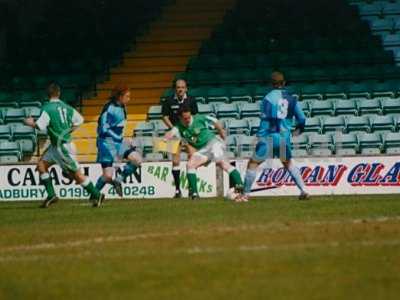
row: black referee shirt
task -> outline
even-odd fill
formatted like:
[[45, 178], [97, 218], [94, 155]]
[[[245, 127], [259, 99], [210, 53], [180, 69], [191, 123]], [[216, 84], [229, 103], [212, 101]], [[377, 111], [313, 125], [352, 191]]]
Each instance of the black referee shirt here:
[[182, 101], [178, 101], [177, 97], [175, 95], [170, 97], [169, 97], [162, 102], [162, 113], [163, 117], [168, 116], [172, 124], [175, 125], [178, 121], [179, 120], [178, 111], [181, 106], [185, 104], [189, 105], [190, 106], [192, 115], [194, 115], [198, 113], [198, 107], [196, 101], [196, 99], [190, 96], [186, 96]]

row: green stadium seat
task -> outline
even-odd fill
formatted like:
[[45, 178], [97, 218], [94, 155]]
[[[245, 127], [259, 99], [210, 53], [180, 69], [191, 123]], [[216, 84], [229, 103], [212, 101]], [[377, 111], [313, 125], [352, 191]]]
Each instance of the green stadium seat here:
[[0, 144], [0, 163], [15, 163], [21, 160], [22, 158], [20, 145], [16, 142], [2, 141]]
[[134, 140], [136, 144], [139, 149], [142, 149], [142, 151], [145, 155], [148, 153], [152, 153], [153, 151], [153, 138], [151, 137], [140, 137]]
[[211, 88], [208, 90], [207, 101], [208, 102], [223, 102], [227, 103], [229, 102], [228, 91], [226, 88]]
[[169, 129], [162, 120], [155, 120], [157, 121], [152, 121], [156, 135], [159, 136], [164, 136], [165, 134]]
[[237, 105], [232, 103], [229, 104], [225, 103], [219, 103], [215, 105], [215, 109], [218, 120], [220, 118], [239, 118], [239, 113]]
[[6, 110], [5, 115], [5, 122], [8, 123], [22, 123], [25, 117], [25, 110], [20, 108], [10, 108]]
[[355, 115], [359, 112], [358, 111], [355, 99], [349, 99], [347, 100], [338, 100], [334, 102], [334, 109], [335, 115]]
[[20, 124], [15, 125], [12, 130], [13, 134], [13, 140], [19, 142], [21, 149], [24, 154], [31, 153], [35, 151], [37, 143], [37, 136], [35, 131], [36, 130], [31, 127]]
[[14, 98], [12, 93], [8, 92], [9, 91], [4, 91], [0, 90], [0, 102], [6, 101], [4, 102], [10, 101]]
[[306, 121], [304, 132], [315, 132], [320, 133], [322, 129], [322, 125], [321, 120], [319, 117], [314, 117], [310, 118], [307, 118]]
[[313, 102], [310, 100], [305, 101], [305, 100], [303, 101], [299, 101], [298, 103], [300, 107], [305, 115], [305, 116], [309, 117], [310, 115], [310, 107], [309, 103]]
[[236, 141], [236, 136], [234, 135], [228, 135], [226, 139], [226, 142], [227, 150], [232, 152], [236, 152], [237, 148]]
[[153, 136], [155, 131], [154, 124], [151, 122], [139, 122], [136, 126], [133, 133], [134, 136]]
[[9, 125], [0, 125], [0, 141], [10, 141], [12, 136], [11, 129]]
[[205, 104], [199, 103], [198, 106], [198, 110], [199, 114], [209, 115], [216, 116], [214, 109], [214, 106], [210, 104]]
[[333, 143], [331, 135], [327, 134], [313, 134], [309, 136], [309, 141], [308, 143], [311, 149], [319, 148], [319, 149], [323, 148], [328, 149], [332, 149], [333, 147]]
[[347, 97], [350, 98], [358, 98], [362, 97], [365, 98], [369, 98], [371, 97], [370, 93], [371, 89], [370, 83], [368, 82], [364, 82], [360, 83], [350, 84], [350, 85], [347, 89]]
[[261, 111], [260, 102], [255, 102], [257, 103], [250, 103], [244, 104], [239, 106], [239, 110], [241, 118], [253, 117], [257, 117], [260, 116]]
[[16, 108], [18, 107], [18, 103], [15, 101], [2, 101], [4, 102], [0, 102], [0, 108]]
[[342, 156], [349, 155], [355, 155], [357, 151], [358, 153], [359, 147], [358, 140], [356, 135], [352, 133], [346, 134], [341, 133], [339, 132], [335, 132], [332, 136], [334, 144], [335, 149], [335, 153]]
[[249, 128], [250, 132], [250, 135], [254, 136], [258, 131], [259, 130], [260, 122], [260, 118], [258, 117], [253, 117], [251, 118], [247, 118]]
[[201, 87], [197, 87], [199, 88], [191, 88], [188, 90], [188, 94], [196, 99], [197, 102], [201, 102], [204, 103], [206, 102], [207, 92], [207, 88]]
[[373, 132], [378, 131], [395, 131], [395, 124], [392, 116], [388, 115], [384, 116], [380, 116], [379, 115], [371, 117], [370, 122], [371, 120], [371, 129]]
[[380, 135], [375, 133], [364, 133], [366, 134], [361, 134], [359, 137], [359, 142], [361, 153], [361, 154], [368, 155], [377, 155], [381, 154], [383, 147], [383, 143], [382, 143]]
[[304, 134], [300, 134], [302, 135], [293, 136], [292, 141], [292, 145], [293, 149], [298, 149], [307, 150], [308, 148], [308, 136]]
[[381, 16], [383, 12], [383, 5], [380, 3], [366, 3], [368, 4], [363, 4], [360, 6], [359, 7], [359, 14], [362, 16]]
[[346, 131], [348, 132], [359, 131], [370, 132], [370, 128], [369, 119], [365, 116], [350, 116], [346, 118]]
[[154, 105], [149, 108], [148, 114], [148, 118], [149, 120], [153, 120], [160, 119], [162, 116], [161, 106], [159, 105]]
[[345, 121], [343, 117], [341, 116], [338, 116], [334, 117], [328, 117], [323, 120], [323, 130], [326, 134], [326, 132], [338, 131], [343, 132], [345, 129]]
[[387, 133], [384, 138], [384, 147], [386, 151], [387, 154], [396, 154], [396, 155], [400, 154], [400, 132], [395, 132], [397, 133]]
[[[230, 84], [235, 83], [239, 81], [239, 76], [242, 74], [235, 70], [219, 70], [219, 71], [215, 73], [215, 81], [219, 84]], [[226, 92], [225, 95], [228, 95], [228, 92]]]
[[292, 155], [295, 159], [296, 158], [308, 157], [309, 155], [307, 151], [308, 150], [302, 149], [293, 149], [292, 151]]
[[381, 83], [377, 83], [373, 85], [372, 90], [373, 88], [372, 96], [373, 98], [380, 97], [388, 97], [393, 98], [395, 95], [395, 93], [397, 82], [389, 81], [388, 81]]
[[377, 20], [372, 21], [370, 26], [372, 31], [379, 32], [389, 32], [393, 31], [394, 27], [394, 24], [393, 19], [377, 19]]
[[265, 86], [257, 86], [254, 92], [253, 101], [255, 101], [262, 100], [268, 93], [269, 92], [269, 88]]
[[229, 135], [230, 134], [241, 134], [250, 135], [250, 131], [248, 126], [248, 122], [244, 119], [237, 120], [233, 119], [235, 120], [230, 120], [226, 122], [225, 123], [225, 127], [227, 130]]
[[363, 115], [364, 114], [380, 114], [382, 113], [381, 106], [379, 100], [375, 99], [364, 99], [366, 100], [357, 101], [357, 103], [359, 114]]
[[172, 96], [175, 94], [175, 90], [170, 88], [171, 89], [168, 89], [161, 95], [160, 100], [163, 101]]
[[230, 100], [231, 102], [242, 101], [252, 102], [251, 91], [250, 93], [249, 89], [242, 87], [237, 87], [230, 89], [229, 93], [230, 95]]
[[150, 153], [146, 153], [145, 156], [146, 161], [161, 161], [165, 160], [165, 159], [162, 153], [156, 153], [152, 152]]
[[317, 84], [313, 84], [309, 85], [304, 85], [301, 91], [301, 99], [305, 100], [310, 99], [317, 99], [322, 100], [323, 98], [323, 91], [325, 87], [325, 85]]
[[242, 135], [238, 135], [236, 138], [236, 143], [239, 153], [241, 153], [244, 151], [254, 151], [256, 143], [256, 137], [252, 136]]
[[386, 98], [381, 100], [382, 111], [384, 114], [395, 113], [400, 113], [400, 100], [399, 98], [395, 99]]
[[28, 106], [26, 107], [24, 107], [25, 115], [28, 117], [34, 117], [32, 118], [37, 119], [39, 118], [41, 113], [41, 109], [39, 107], [33, 106], [32, 107]]
[[333, 115], [334, 113], [334, 108], [332, 102], [329, 100], [325, 100], [323, 101], [315, 101], [311, 102], [310, 107], [311, 107], [310, 110], [312, 116], [323, 115]]
[[345, 89], [342, 85], [336, 84], [330, 84], [326, 86], [324, 90], [324, 95], [326, 99], [346, 99], [346, 95], [344, 91]]
[[19, 102], [19, 107], [21, 108], [32, 107], [36, 107], [40, 109], [42, 105], [42, 102], [38, 101], [21, 101], [23, 102]]
[[385, 17], [390, 16], [399, 16], [400, 14], [400, 4], [399, 2], [389, 3], [390, 2], [383, 4], [383, 9], [382, 13]]

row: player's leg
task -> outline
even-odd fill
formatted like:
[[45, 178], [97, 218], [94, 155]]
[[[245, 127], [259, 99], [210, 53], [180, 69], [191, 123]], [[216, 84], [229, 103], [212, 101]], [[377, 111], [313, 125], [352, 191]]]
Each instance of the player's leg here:
[[281, 140], [280, 147], [280, 159], [283, 165], [288, 171], [291, 175], [294, 180], [296, 185], [299, 189], [301, 194], [300, 194], [299, 200], [304, 200], [309, 198], [309, 194], [307, 193], [305, 189], [305, 185], [301, 175], [300, 171], [296, 166], [292, 158], [291, 147], [290, 136], [288, 135], [283, 139]]
[[181, 147], [177, 148], [179, 149], [177, 153], [172, 154], [172, 175], [174, 180], [175, 188], [175, 194], [174, 198], [181, 198], [182, 194], [180, 188], [180, 153]]
[[105, 197], [93, 183], [89, 178], [84, 175], [80, 169], [76, 170], [68, 170], [70, 173], [72, 177], [76, 182], [76, 183], [80, 185], [89, 193], [90, 197], [89, 199], [94, 207], [100, 207]]
[[53, 159], [52, 161], [51, 154], [52, 150], [50, 146], [46, 151], [45, 153], [39, 162], [38, 161], [37, 168], [39, 173], [41, 182], [44, 186], [47, 193], [47, 197], [40, 207], [45, 208], [46, 208], [50, 206], [52, 204], [58, 201], [54, 188], [51, 177], [48, 171], [49, 167], [54, 164]]
[[244, 186], [244, 192], [246, 196], [249, 196], [253, 184], [256, 178], [257, 167], [265, 160], [272, 157], [271, 149], [273, 149], [272, 140], [269, 138], [260, 138], [256, 145], [253, 157], [249, 160], [246, 172]]
[[241, 178], [240, 174], [235, 167], [233, 167], [225, 157], [226, 146], [224, 142], [217, 137], [210, 145], [210, 153], [208, 153], [209, 159], [215, 161], [217, 165], [223, 169], [223, 170], [229, 174], [230, 181], [232, 182], [236, 190], [242, 193], [243, 189], [243, 182]]
[[114, 161], [114, 157], [116, 157], [116, 150], [114, 146], [110, 142], [105, 139], [97, 139], [97, 162], [101, 164], [103, 170], [102, 174], [98, 179], [96, 183], [96, 187], [98, 190], [102, 190], [104, 186], [108, 183], [112, 183], [112, 179], [114, 171], [113, 165]]
[[96, 183], [96, 188], [100, 191], [103, 189], [106, 184], [111, 183], [112, 183], [114, 171], [114, 168], [112, 163], [101, 163], [102, 169], [102, 174], [98, 179]]
[[300, 190], [300, 194], [299, 199], [301, 200], [305, 200], [309, 198], [309, 194], [307, 193], [303, 179], [299, 169], [297, 168], [292, 159], [287, 159], [289, 160], [282, 161], [283, 166], [286, 168], [294, 180], [296, 185], [299, 189]]
[[104, 198], [104, 196], [86, 176], [81, 172], [79, 164], [75, 156], [76, 151], [73, 143], [60, 144], [57, 148], [57, 154], [55, 158], [56, 163], [75, 180], [77, 184], [81, 185], [89, 194], [90, 196], [89, 200], [93, 202], [93, 206], [100, 206]]
[[208, 157], [204, 155], [199, 152], [195, 152], [191, 157], [188, 162], [187, 165], [187, 176], [189, 188], [189, 197], [193, 199], [197, 199], [199, 197], [197, 187], [197, 169], [208, 161]]
[[257, 168], [260, 163], [252, 158], [251, 158], [248, 163], [247, 168], [245, 175], [244, 186], [244, 193], [247, 197], [251, 193], [251, 189], [254, 182], [256, 178], [256, 174]]

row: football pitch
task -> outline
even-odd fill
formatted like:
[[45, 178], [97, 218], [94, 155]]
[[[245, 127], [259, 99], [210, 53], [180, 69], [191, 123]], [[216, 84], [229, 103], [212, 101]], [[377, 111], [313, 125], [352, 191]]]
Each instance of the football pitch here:
[[130, 200], [108, 201], [101, 209], [92, 209], [85, 201], [61, 201], [49, 209], [38, 209], [39, 202], [0, 203], [0, 299], [384, 299], [399, 299], [400, 291], [400, 195], [354, 196], [316, 197], [309, 201], [299, 201], [292, 197], [278, 198], [260, 198], [247, 203], [233, 203], [217, 199], [195, 201], [185, 200]]

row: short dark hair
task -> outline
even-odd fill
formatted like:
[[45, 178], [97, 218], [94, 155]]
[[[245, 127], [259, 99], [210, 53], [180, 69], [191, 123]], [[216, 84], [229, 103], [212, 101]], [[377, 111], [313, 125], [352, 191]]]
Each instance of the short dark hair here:
[[47, 94], [49, 98], [58, 97], [60, 96], [61, 92], [61, 87], [57, 83], [53, 82], [52, 83], [51, 82], [47, 88]]
[[188, 85], [188, 84], [186, 80], [187, 79], [182, 78], [178, 78], [174, 80], [173, 84], [173, 88], [175, 89], [177, 85], [178, 80], [179, 81], [181, 81], [185, 82], [186, 88]]
[[279, 71], [276, 71], [271, 74], [271, 83], [273, 87], [281, 87], [285, 85], [285, 80], [284, 75], [283, 73]]
[[181, 106], [178, 111], [178, 115], [181, 116], [183, 115], [183, 113], [191, 112], [191, 109], [189, 105], [185, 104]]

